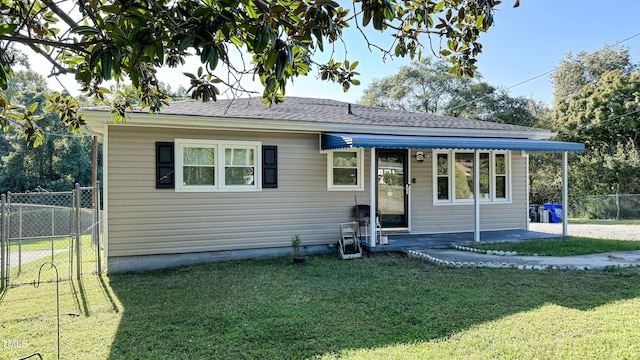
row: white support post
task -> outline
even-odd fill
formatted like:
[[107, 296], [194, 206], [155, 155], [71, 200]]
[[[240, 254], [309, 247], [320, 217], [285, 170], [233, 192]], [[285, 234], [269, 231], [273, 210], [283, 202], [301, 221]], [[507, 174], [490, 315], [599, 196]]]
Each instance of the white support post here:
[[473, 169], [474, 173], [473, 177], [474, 181], [474, 241], [479, 243], [480, 239], [480, 203], [479, 199], [480, 195], [480, 166], [479, 151], [475, 149], [474, 154], [474, 162]]
[[530, 162], [529, 153], [525, 153], [525, 173], [526, 179], [525, 183], [526, 189], [525, 194], [526, 192], [526, 230], [530, 230], [530, 199], [530, 171], [529, 166]]
[[376, 149], [371, 147], [370, 154], [371, 157], [370, 162], [370, 209], [369, 220], [370, 224], [369, 229], [369, 244], [372, 248], [376, 246], [376, 235], [377, 230], [376, 223], [376, 215], [377, 211], [376, 204], [377, 195], [376, 197], [377, 180], [378, 176], [376, 170], [377, 165], [376, 156]]
[[562, 180], [562, 219], [563, 233], [563, 237], [568, 237], [568, 152], [565, 151], [563, 154]]

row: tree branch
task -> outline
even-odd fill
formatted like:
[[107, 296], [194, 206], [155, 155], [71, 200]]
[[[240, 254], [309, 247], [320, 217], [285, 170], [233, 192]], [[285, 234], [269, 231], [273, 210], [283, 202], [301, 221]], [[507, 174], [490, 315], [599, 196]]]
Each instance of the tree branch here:
[[67, 43], [59, 41], [55, 41], [51, 40], [28, 37], [23, 35], [14, 33], [9, 36], [4, 35], [0, 35], [0, 39], [9, 42], [16, 42], [28, 45], [45, 45], [57, 48], [64, 48], [84, 53], [90, 53], [86, 49], [89, 45], [97, 44], [103, 42], [102, 40], [98, 40], [90, 41], [79, 43]]
[[74, 28], [77, 24], [77, 22], [72, 19], [66, 12], [59, 8], [55, 2], [51, 0], [42, 0], [44, 4], [64, 21], [70, 28]]
[[36, 46], [33, 44], [25, 44], [34, 51], [42, 56], [53, 65], [53, 67], [57, 69], [59, 71], [55, 75], [71, 73], [75, 73], [76, 71], [71, 69], [67, 69], [58, 64], [55, 59], [54, 59], [47, 53], [40, 48]]

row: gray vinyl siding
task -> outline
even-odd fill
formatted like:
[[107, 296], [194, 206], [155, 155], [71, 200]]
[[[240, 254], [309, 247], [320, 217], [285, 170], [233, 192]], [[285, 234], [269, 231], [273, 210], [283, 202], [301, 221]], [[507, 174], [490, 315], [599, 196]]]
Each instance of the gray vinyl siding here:
[[[109, 256], [122, 256], [279, 247], [290, 246], [290, 238], [296, 234], [302, 235], [303, 245], [335, 244], [339, 237], [339, 222], [351, 221], [355, 193], [359, 203], [369, 203], [369, 191], [327, 191], [327, 155], [319, 152], [319, 134], [297, 134], [258, 132], [238, 132], [173, 129], [154, 129], [122, 125], [109, 126], [108, 139], [108, 242]], [[194, 139], [261, 141], [263, 145], [278, 145], [278, 188], [251, 192], [177, 192], [172, 189], [155, 189], [155, 141], [174, 141], [175, 138]], [[369, 155], [365, 151], [365, 189], [369, 187]]]
[[[433, 206], [433, 199], [432, 154], [430, 150], [421, 150], [430, 157], [421, 163], [415, 160], [415, 156], [411, 156], [411, 177], [417, 181], [411, 187], [411, 233], [423, 233], [460, 232], [474, 230], [474, 204], [464, 205], [445, 205]], [[526, 228], [527, 224], [526, 193], [526, 159], [517, 152], [511, 152], [511, 175], [512, 197], [510, 203], [481, 204], [480, 209], [480, 224], [481, 230], [490, 230]]]
[[[369, 179], [370, 151], [364, 150], [364, 191], [327, 191], [327, 155], [319, 151], [319, 135], [315, 133], [243, 132], [138, 127], [122, 125], [109, 125], [107, 141], [108, 165], [107, 201], [108, 205], [108, 257], [283, 247], [289, 247], [292, 235], [302, 235], [303, 245], [335, 244], [339, 237], [339, 223], [353, 220], [352, 210], [355, 203], [354, 194], [360, 204], [369, 204]], [[249, 192], [177, 192], [172, 189], [155, 189], [155, 142], [173, 141], [177, 138], [250, 141], [259, 141], [264, 145], [278, 145], [278, 188]], [[432, 172], [431, 157], [420, 163], [415, 160], [415, 151], [410, 151], [410, 176], [416, 181], [411, 187], [411, 233], [426, 233], [472, 231], [474, 223], [473, 205], [433, 206]], [[525, 159], [517, 151], [511, 157], [512, 202], [508, 204], [481, 204], [481, 230], [526, 228], [526, 215]], [[431, 150], [423, 150], [426, 155], [431, 155]]]

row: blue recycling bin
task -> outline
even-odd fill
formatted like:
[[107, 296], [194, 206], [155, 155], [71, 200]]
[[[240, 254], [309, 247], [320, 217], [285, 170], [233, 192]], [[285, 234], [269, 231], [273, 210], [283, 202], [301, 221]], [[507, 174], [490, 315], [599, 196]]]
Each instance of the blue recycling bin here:
[[549, 214], [549, 221], [552, 223], [560, 223], [562, 222], [562, 218], [563, 212], [562, 204], [552, 203], [545, 203], [543, 206], [544, 210], [548, 210]]

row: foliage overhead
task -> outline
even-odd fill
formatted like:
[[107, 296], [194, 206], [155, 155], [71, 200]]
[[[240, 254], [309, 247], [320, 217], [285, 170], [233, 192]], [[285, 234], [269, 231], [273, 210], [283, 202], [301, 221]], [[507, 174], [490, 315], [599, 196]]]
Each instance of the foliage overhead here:
[[[472, 76], [476, 68], [476, 56], [483, 50], [478, 37], [494, 23], [494, 11], [500, 0], [445, 0], [439, 1], [405, 0], [352, 0], [350, 10], [331, 0], [201, 0], [82, 1], [60, 0], [3, 0], [0, 7], [0, 89], [7, 89], [15, 65], [12, 44], [18, 43], [27, 46], [50, 62], [53, 68], [51, 75], [73, 74], [85, 93], [96, 100], [104, 100], [108, 91], [103, 82], [130, 80], [135, 90], [136, 103], [152, 112], [158, 112], [167, 102], [167, 96], [158, 86], [156, 72], [161, 66], [176, 67], [185, 63], [186, 58], [196, 56], [203, 65], [194, 73], [184, 73], [190, 80], [189, 96], [204, 101], [215, 100], [224, 86], [243, 92], [239, 78], [244, 74], [251, 74], [260, 80], [264, 88], [263, 97], [265, 104], [282, 102], [287, 84], [297, 76], [307, 75], [313, 66], [317, 67], [321, 79], [338, 83], [345, 91], [358, 83], [357, 61], [346, 58], [348, 44], [344, 44], [344, 59], [336, 58], [336, 44], [343, 42], [343, 29], [355, 25], [370, 49], [379, 49], [385, 57], [420, 57], [425, 43], [438, 44], [432, 51], [450, 61], [450, 72], [459, 76]], [[36, 134], [35, 115], [11, 106], [4, 97], [0, 102], [2, 110], [0, 120], [5, 127], [11, 122], [22, 123], [27, 139], [32, 140]], [[68, 97], [50, 95], [50, 109], [59, 112], [62, 122], [75, 130], [86, 121], [77, 114], [77, 102]], [[366, 28], [371, 28], [393, 38], [391, 47], [385, 48], [369, 41], [365, 32]], [[111, 104], [116, 120], [121, 120], [132, 102], [127, 98]], [[323, 51], [331, 52], [330, 60], [322, 62], [318, 60]], [[230, 76], [216, 76], [216, 69], [223, 69]], [[250, 65], [245, 62], [244, 53], [251, 58]]]

